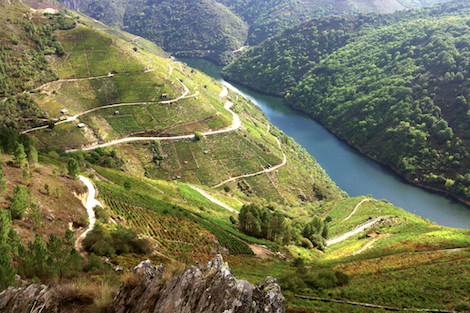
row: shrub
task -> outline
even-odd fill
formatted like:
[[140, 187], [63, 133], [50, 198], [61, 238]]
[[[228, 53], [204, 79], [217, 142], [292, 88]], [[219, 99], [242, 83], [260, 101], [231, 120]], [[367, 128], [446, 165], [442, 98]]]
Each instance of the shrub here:
[[301, 241], [301, 246], [308, 249], [313, 249], [313, 247], [314, 247], [312, 243], [309, 239], [305, 238], [302, 238]]
[[203, 134], [200, 132], [195, 132], [194, 135], [195, 139], [199, 141], [200, 140], [203, 138]]
[[88, 261], [84, 268], [85, 272], [89, 272], [97, 270], [102, 270], [104, 269], [104, 265], [100, 257], [95, 254], [96, 253], [91, 253], [89, 257]]
[[103, 223], [107, 223], [110, 217], [110, 215], [109, 211], [97, 205], [92, 209], [94, 210], [96, 219], [100, 220]]

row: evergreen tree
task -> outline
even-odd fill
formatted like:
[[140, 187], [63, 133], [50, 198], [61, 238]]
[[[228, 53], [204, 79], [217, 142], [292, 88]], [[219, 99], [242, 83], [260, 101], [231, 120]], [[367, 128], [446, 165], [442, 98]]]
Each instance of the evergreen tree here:
[[23, 144], [17, 142], [15, 143], [14, 154], [14, 164], [15, 166], [20, 168], [24, 166], [26, 164], [27, 160], [27, 156], [24, 150], [24, 148]]
[[78, 178], [79, 168], [78, 161], [73, 158], [70, 158], [67, 165], [68, 172], [69, 176], [73, 179], [77, 179]]
[[33, 242], [28, 243], [28, 248], [26, 252], [25, 261], [25, 266], [24, 270], [26, 277], [31, 277], [36, 276], [41, 277], [47, 274], [46, 268], [46, 264], [47, 250], [45, 242], [39, 234], [36, 234]]
[[30, 165], [30, 166], [35, 167], [35, 166], [38, 161], [38, 154], [35, 148], [33, 147], [31, 147], [29, 151], [27, 153], [27, 158]]
[[35, 204], [29, 213], [29, 216], [33, 223], [35, 228], [40, 228], [42, 225], [42, 219], [43, 215], [40, 211], [39, 206], [38, 208]]
[[27, 169], [23, 169], [22, 175], [23, 177], [23, 181], [25, 184], [29, 184], [30, 178], [29, 171], [28, 173]]
[[11, 217], [14, 219], [20, 219], [24, 218], [25, 213], [26, 209], [28, 206], [28, 201], [27, 188], [19, 185], [15, 186], [13, 190], [12, 203], [10, 207]]
[[12, 220], [10, 212], [8, 210], [0, 209], [0, 255], [5, 255], [9, 253], [10, 251], [8, 236], [12, 225]]
[[9, 286], [14, 285], [16, 272], [10, 261], [10, 260], [6, 255], [0, 254], [0, 290], [4, 290]]

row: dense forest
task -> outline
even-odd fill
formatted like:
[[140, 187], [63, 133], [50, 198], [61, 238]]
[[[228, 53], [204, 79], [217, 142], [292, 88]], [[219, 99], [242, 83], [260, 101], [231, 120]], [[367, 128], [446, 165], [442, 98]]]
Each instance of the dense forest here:
[[255, 45], [285, 29], [315, 17], [356, 13], [361, 12], [392, 12], [396, 10], [438, 2], [439, 0], [400, 1], [388, 0], [377, 3], [373, 1], [359, 2], [347, 2], [340, 0], [325, 0], [321, 1], [311, 0], [264, 0], [260, 1], [246, 0], [229, 1], [225, 0], [183, 1], [145, 0], [133, 1], [121, 0], [117, 1], [105, 0], [62, 0], [69, 8], [80, 11], [109, 25], [117, 27], [155, 42], [167, 51], [179, 56], [200, 57], [207, 58], [225, 64], [233, 60], [234, 54], [230, 52], [244, 45]]
[[250, 50], [224, 70], [224, 76], [268, 93], [282, 95], [291, 106], [306, 112], [324, 124], [327, 128], [365, 153], [396, 169], [411, 181], [451, 193], [466, 200], [470, 199], [470, 179], [468, 154], [470, 142], [469, 106], [470, 86], [467, 78], [470, 70], [470, 22], [468, 18], [470, 7], [466, 1], [455, 1], [449, 3], [387, 15], [374, 14], [317, 19], [288, 30]]

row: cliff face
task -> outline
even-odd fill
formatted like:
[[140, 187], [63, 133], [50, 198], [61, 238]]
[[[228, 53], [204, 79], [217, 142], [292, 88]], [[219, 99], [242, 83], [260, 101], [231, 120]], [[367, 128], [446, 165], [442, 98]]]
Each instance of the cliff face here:
[[117, 313], [145, 312], [174, 313], [172, 312], [199, 313], [221, 312], [228, 313], [268, 312], [279, 313], [285, 312], [284, 299], [276, 279], [268, 277], [264, 283], [259, 283], [255, 286], [244, 280], [237, 280], [232, 273], [226, 262], [224, 262], [221, 255], [218, 255], [206, 265], [197, 264], [186, 268], [180, 276], [169, 281], [165, 284], [162, 279], [165, 271], [162, 266], [153, 268], [149, 262], [143, 262], [133, 270], [135, 277], [140, 279], [140, 283], [135, 286], [123, 285], [114, 300], [114, 308]]

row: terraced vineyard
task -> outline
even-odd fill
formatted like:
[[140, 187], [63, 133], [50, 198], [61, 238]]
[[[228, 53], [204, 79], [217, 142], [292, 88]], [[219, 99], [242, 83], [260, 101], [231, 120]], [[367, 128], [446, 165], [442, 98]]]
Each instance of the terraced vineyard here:
[[212, 254], [223, 246], [227, 248], [232, 254], [253, 254], [248, 245], [216, 225], [179, 207], [148, 197], [143, 197], [130, 193], [123, 194], [114, 186], [102, 182], [98, 182], [100, 194], [111, 211], [115, 215], [115, 219], [124, 221], [142, 235], [149, 236], [155, 239], [158, 243], [157, 251], [171, 258], [176, 255], [191, 254], [195, 259], [202, 260], [209, 259]]
[[[34, 96], [35, 99], [51, 118], [61, 118], [60, 110], [65, 108], [73, 115], [95, 108], [113, 104], [127, 104], [123, 106], [94, 111], [80, 116], [80, 121], [89, 127], [89, 133], [82, 136], [70, 136], [72, 140], [58, 144], [62, 147], [77, 147], [87, 143], [118, 138], [134, 133], [144, 133], [159, 134], [163, 132], [173, 134], [192, 133], [196, 130], [187, 125], [196, 124], [198, 131], [225, 127], [231, 124], [231, 114], [224, 109], [222, 101], [215, 93], [201, 93], [197, 90], [204, 88], [197, 83], [190, 81], [193, 75], [192, 70], [168, 59], [160, 58], [100, 31], [81, 25], [71, 30], [57, 32], [57, 36], [65, 51], [65, 56], [51, 56], [50, 61], [61, 79], [42, 86]], [[51, 134], [43, 130], [33, 134], [42, 142], [47, 142]], [[52, 131], [60, 136], [73, 132], [84, 133], [80, 129], [66, 130], [59, 128]], [[188, 95], [179, 101], [170, 102], [186, 94], [183, 80], [193, 88]], [[171, 100], [166, 103], [159, 103], [165, 100]]]

